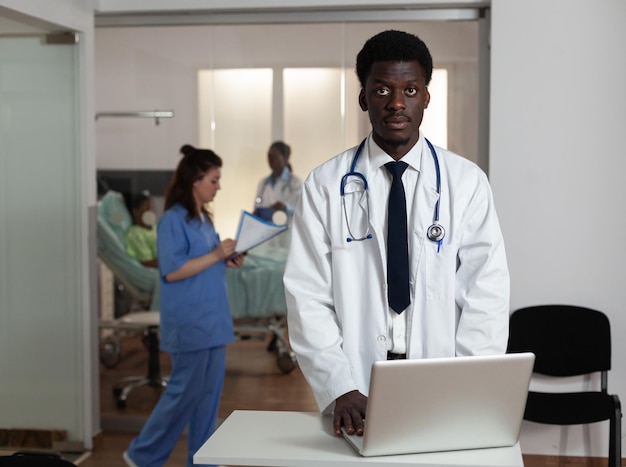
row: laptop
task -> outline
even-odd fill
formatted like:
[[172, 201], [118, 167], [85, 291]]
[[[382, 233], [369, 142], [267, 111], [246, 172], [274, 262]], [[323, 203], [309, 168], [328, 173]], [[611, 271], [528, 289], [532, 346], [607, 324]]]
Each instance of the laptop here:
[[518, 441], [535, 357], [531, 352], [499, 355], [384, 361], [374, 362], [372, 368], [363, 436], [349, 435], [344, 431], [344, 437], [361, 456], [375, 456], [513, 446]]

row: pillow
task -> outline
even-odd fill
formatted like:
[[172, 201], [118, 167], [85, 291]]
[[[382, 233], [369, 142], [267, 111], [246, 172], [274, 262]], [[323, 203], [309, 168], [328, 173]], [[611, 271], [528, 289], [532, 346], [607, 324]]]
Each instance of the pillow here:
[[118, 192], [110, 190], [101, 198], [98, 204], [98, 216], [106, 222], [113, 230], [120, 240], [123, 246], [125, 244], [125, 237], [126, 233], [132, 224], [132, 219], [125, 204], [123, 196]]

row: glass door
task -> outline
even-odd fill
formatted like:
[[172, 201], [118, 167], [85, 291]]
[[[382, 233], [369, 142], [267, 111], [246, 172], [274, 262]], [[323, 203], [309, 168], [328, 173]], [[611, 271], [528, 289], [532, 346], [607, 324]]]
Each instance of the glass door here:
[[84, 244], [81, 234], [81, 168], [77, 140], [78, 87], [77, 46], [47, 44], [44, 35], [28, 37], [0, 37], [0, 375], [0, 409], [3, 427], [52, 428], [66, 431], [68, 439], [82, 440], [85, 431], [84, 400], [91, 395], [84, 394], [86, 348], [82, 300], [88, 288], [88, 274], [83, 274], [80, 245]]

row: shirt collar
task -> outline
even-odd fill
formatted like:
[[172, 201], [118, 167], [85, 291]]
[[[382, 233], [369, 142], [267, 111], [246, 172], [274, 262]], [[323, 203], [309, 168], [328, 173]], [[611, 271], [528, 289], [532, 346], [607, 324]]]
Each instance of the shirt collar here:
[[[287, 182], [289, 180], [291, 173], [288, 166], [285, 166], [280, 176], [275, 180], [279, 180]], [[272, 174], [270, 174], [266, 179], [266, 184], [270, 184], [273, 186], [275, 182], [272, 176]]]
[[[370, 132], [367, 143], [370, 166], [373, 169], [378, 169], [388, 162], [392, 162], [395, 160], [383, 150], [374, 140]], [[424, 137], [420, 129], [419, 138], [415, 145], [400, 160], [408, 164], [408, 166], [419, 172], [421, 167], [421, 157], [425, 142]]]

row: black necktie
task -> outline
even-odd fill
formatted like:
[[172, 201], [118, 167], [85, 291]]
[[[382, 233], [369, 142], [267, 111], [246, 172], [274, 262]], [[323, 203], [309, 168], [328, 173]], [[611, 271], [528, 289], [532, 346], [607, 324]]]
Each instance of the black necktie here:
[[388, 206], [387, 266], [388, 301], [391, 308], [399, 315], [410, 304], [409, 291], [409, 272], [406, 201], [404, 188], [401, 177], [408, 165], [403, 162], [389, 162], [384, 165], [393, 177], [390, 192]]

